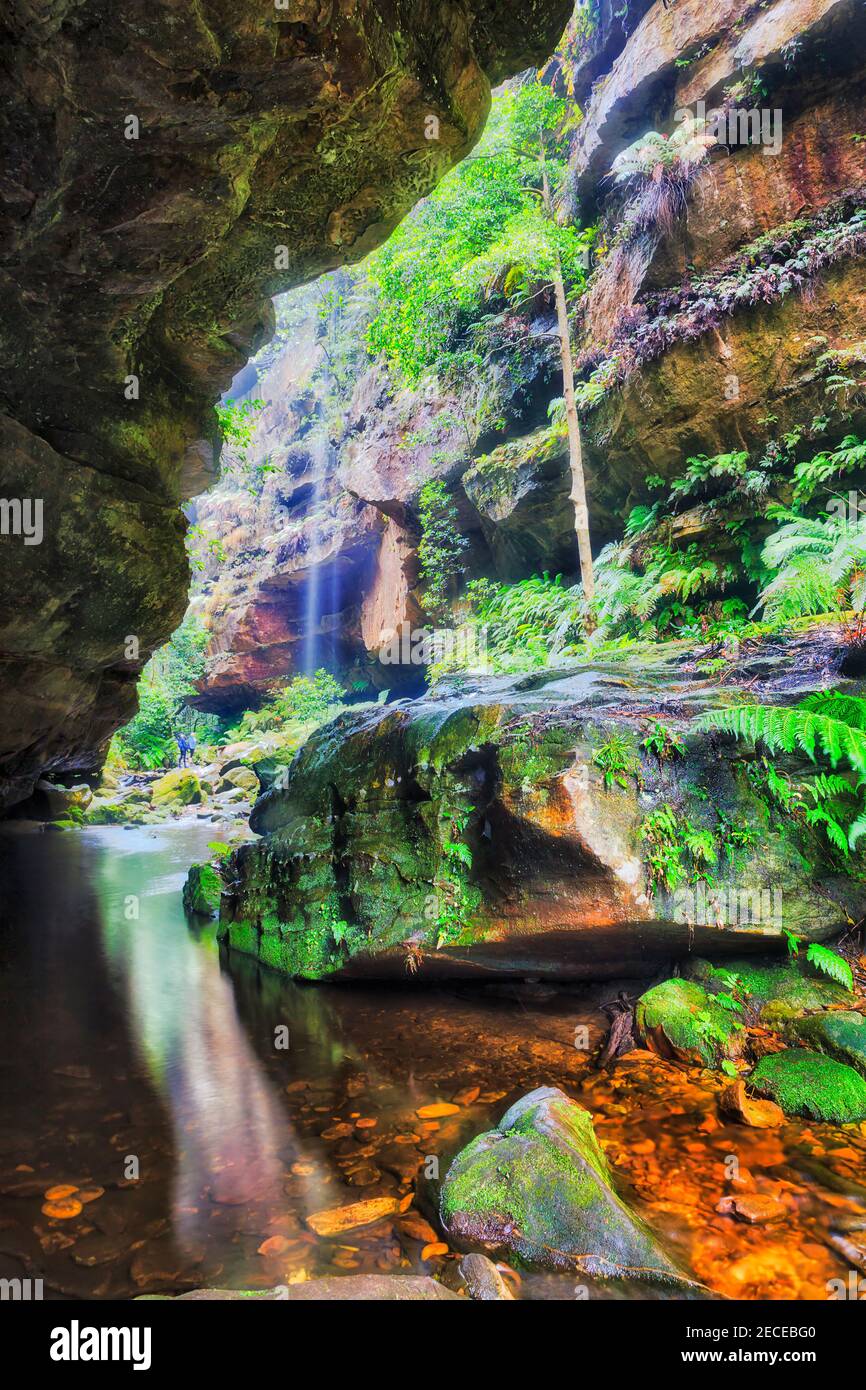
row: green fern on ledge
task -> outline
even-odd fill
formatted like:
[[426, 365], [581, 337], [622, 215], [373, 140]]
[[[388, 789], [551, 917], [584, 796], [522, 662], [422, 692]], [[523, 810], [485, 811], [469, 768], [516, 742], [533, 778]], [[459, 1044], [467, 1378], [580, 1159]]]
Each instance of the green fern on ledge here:
[[853, 974], [850, 966], [847, 961], [831, 949], [818, 943], [811, 943], [808, 947], [806, 955], [809, 963], [839, 984], [851, 991], [854, 987]]
[[825, 758], [837, 772], [820, 771], [808, 781], [797, 782], [766, 758], [751, 774], [763, 787], [771, 802], [804, 828], [821, 832], [837, 855], [846, 861], [866, 833], [866, 804], [862, 790], [866, 787], [866, 699], [836, 692], [819, 692], [793, 706], [744, 705], [710, 712], [699, 719], [697, 727], [705, 731], [722, 731], [756, 744], [761, 742], [769, 755], [803, 753], [816, 765]]
[[[712, 711], [698, 720], [698, 729], [724, 731], [753, 742], [762, 741], [771, 752], [804, 753], [815, 763], [817, 753], [824, 753], [834, 769], [841, 764], [866, 777], [866, 701], [853, 697], [813, 697], [797, 706], [781, 707], [754, 704]], [[851, 723], [852, 704], [859, 723]]]

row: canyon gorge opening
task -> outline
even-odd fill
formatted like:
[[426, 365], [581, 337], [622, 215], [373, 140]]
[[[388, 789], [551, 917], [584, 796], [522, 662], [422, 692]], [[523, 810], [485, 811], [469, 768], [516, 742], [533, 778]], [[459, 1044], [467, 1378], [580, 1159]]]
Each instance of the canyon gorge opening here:
[[[729, 1299], [769, 1324], [785, 1305], [857, 1301], [866, 1262], [866, 799], [866, 290], [866, 6], [855, 0], [525, 0], [281, 0], [12, 1], [3, 18], [2, 318], [0, 724], [2, 1031], [9, 1100], [0, 1168], [2, 1297], [105, 1303], [158, 1300], [591, 1301], [605, 1317], [682, 1304], [694, 1326]], [[658, 1357], [680, 1361], [679, 1331]]]

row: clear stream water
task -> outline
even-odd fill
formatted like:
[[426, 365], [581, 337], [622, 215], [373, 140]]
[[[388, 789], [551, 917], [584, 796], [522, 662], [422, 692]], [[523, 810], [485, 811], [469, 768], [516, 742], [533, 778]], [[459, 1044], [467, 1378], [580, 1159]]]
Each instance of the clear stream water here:
[[[769, 1132], [723, 1127], [716, 1118], [715, 1081], [639, 1053], [602, 1073], [575, 1043], [575, 1026], [586, 1023], [592, 1049], [604, 1035], [597, 1000], [616, 991], [515, 998], [515, 991], [427, 990], [411, 978], [403, 989], [299, 986], [240, 957], [221, 958], [213, 925], [190, 926], [181, 907], [181, 889], [189, 863], [203, 855], [213, 827], [190, 823], [169, 828], [106, 828], [52, 835], [5, 827], [0, 834], [0, 1070], [4, 1110], [0, 1154], [0, 1276], [28, 1274], [45, 1279], [46, 1297], [121, 1297], [210, 1285], [256, 1287], [334, 1273], [428, 1272], [455, 1277], [453, 1254], [422, 1254], [434, 1235], [424, 1224], [436, 1215], [427, 1178], [472, 1136], [491, 1126], [511, 1100], [540, 1084], [559, 1084], [588, 1106], [629, 1196], [698, 1276], [718, 1291], [749, 1297], [826, 1297], [826, 1279], [847, 1273], [848, 1264], [830, 1245], [834, 1226], [863, 1214], [866, 1138], [857, 1130], [812, 1132], [804, 1123]], [[736, 1153], [748, 1188], [780, 1195], [789, 1209], [785, 1222], [751, 1228], [717, 1213], [730, 1153]], [[375, 1197], [406, 1209], [334, 1238], [319, 1238], [307, 1221], [311, 1215]], [[88, 1198], [74, 1217], [56, 1220], [42, 1211], [46, 1190], [67, 1183]], [[522, 1291], [533, 1297], [573, 1297], [572, 1280], [525, 1279]], [[417, 1114], [426, 1105], [456, 1101], [458, 1109], [436, 1119]]]

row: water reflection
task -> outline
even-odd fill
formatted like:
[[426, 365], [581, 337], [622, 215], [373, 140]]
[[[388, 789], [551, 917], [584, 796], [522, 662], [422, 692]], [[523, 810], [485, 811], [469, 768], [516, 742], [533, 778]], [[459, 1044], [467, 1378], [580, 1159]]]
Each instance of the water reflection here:
[[[188, 1254], [197, 1251], [211, 1228], [211, 1202], [221, 1206], [255, 1206], [264, 1222], [284, 1207], [282, 1155], [294, 1142], [275, 1092], [240, 1025], [230, 980], [219, 972], [213, 925], [195, 932], [188, 929], [180, 901], [188, 862], [205, 847], [191, 844], [195, 832], [155, 837], [136, 830], [108, 832], [100, 844], [96, 873], [103, 942], [126, 993], [136, 1047], [166, 1105], [172, 1129], [176, 1165], [171, 1189], [175, 1239]], [[159, 856], [159, 871], [154, 874], [153, 856]], [[138, 920], [128, 920], [129, 912], [138, 910]]]
[[[423, 1175], [433, 1157], [443, 1173], [453, 1151], [496, 1121], [513, 1098], [540, 1084], [559, 1084], [592, 1110], [599, 1134], [644, 1214], [704, 1283], [738, 1297], [821, 1297], [840, 1262], [826, 1242], [840, 1211], [857, 1217], [859, 1196], [831, 1186], [851, 1179], [866, 1158], [866, 1137], [793, 1123], [781, 1131], [726, 1130], [718, 1120], [714, 1083], [642, 1053], [610, 1072], [598, 1072], [574, 1045], [575, 1023], [586, 1022], [595, 1048], [604, 1021], [592, 1001], [564, 994], [546, 1005], [422, 987], [347, 988], [298, 986], [242, 957], [221, 961], [211, 925], [192, 929], [182, 913], [181, 886], [189, 863], [203, 856], [211, 829], [196, 824], [178, 829], [106, 829], [63, 835], [0, 832], [0, 1055], [5, 1111], [0, 1140], [0, 1274], [41, 1276], [54, 1295], [114, 1298], [206, 1284], [253, 1288], [333, 1272], [445, 1271], [449, 1259], [421, 1259], [432, 1232]], [[745, 1227], [718, 1213], [724, 1155], [734, 1151], [758, 1184], [782, 1186], [794, 1202], [784, 1227]], [[368, 1201], [389, 1214], [329, 1239], [316, 1237], [306, 1218]], [[42, 1211], [45, 1190], [60, 1182], [99, 1192], [74, 1221], [49, 1220]], [[523, 1283], [528, 1296], [560, 1296], [550, 1279]], [[124, 1161], [132, 1153], [141, 1161], [138, 1181], [124, 1178]], [[289, 1049], [274, 1047], [277, 1028], [289, 1028]]]

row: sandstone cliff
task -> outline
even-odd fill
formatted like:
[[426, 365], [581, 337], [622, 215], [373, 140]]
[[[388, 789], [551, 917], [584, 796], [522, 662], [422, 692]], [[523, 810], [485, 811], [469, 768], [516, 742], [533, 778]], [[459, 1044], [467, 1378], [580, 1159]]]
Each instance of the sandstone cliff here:
[[411, 4], [364, 0], [349, 5], [292, 0], [285, 8], [210, 0], [189, 8], [167, 0], [12, 1], [3, 12], [3, 144], [8, 153], [2, 186], [3, 496], [43, 500], [45, 537], [40, 546], [3, 536], [5, 614], [0, 633], [3, 800], [21, 800], [42, 768], [62, 775], [94, 768], [109, 733], [132, 712], [134, 679], [151, 647], [167, 638], [183, 611], [187, 578], [178, 501], [201, 489], [213, 475], [211, 405], [273, 325], [270, 295], [365, 254], [474, 142], [488, 110], [489, 84], [546, 57], [568, 18], [567, 0], [516, 7], [490, 0]]

